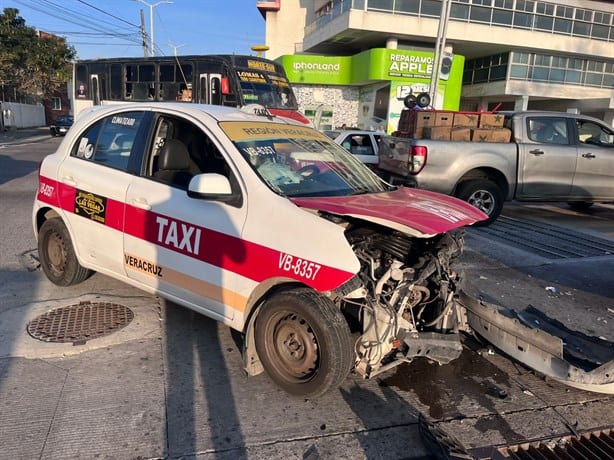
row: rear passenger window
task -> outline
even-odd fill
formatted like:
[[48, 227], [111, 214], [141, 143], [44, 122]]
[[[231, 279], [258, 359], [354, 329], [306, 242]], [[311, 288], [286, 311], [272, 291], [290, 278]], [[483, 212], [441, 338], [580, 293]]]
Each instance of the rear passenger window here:
[[356, 155], [375, 155], [375, 151], [374, 149], [369, 135], [351, 135], [350, 140], [350, 152]]
[[98, 163], [117, 169], [127, 171], [130, 157], [141, 122], [144, 116], [143, 112], [130, 112], [110, 116], [91, 126], [78, 140], [72, 150], [71, 156]]
[[569, 139], [567, 127], [567, 118], [545, 117], [532, 117], [527, 120], [529, 137], [531, 141], [547, 144], [558, 144], [565, 145], [569, 143]]

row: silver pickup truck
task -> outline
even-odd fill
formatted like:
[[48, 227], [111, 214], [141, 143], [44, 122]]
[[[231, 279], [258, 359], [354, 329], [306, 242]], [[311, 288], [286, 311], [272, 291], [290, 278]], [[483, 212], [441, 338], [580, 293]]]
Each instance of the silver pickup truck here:
[[380, 140], [379, 159], [380, 175], [387, 181], [439, 192], [458, 197], [467, 201], [485, 212], [490, 218], [480, 223], [488, 225], [498, 217], [506, 200], [530, 201], [563, 201], [578, 209], [586, 209], [596, 202], [614, 201], [614, 130], [598, 119], [573, 113], [528, 111], [504, 113], [506, 127], [512, 130], [511, 141], [505, 143], [446, 141], [385, 136]]

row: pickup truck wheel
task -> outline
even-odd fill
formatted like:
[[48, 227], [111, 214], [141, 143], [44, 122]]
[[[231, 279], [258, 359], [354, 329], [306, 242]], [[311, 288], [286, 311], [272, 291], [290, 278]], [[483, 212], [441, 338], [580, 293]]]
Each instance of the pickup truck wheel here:
[[67, 229], [63, 223], [59, 218], [53, 218], [44, 222], [39, 232], [38, 241], [38, 250], [41, 267], [46, 276], [55, 284], [61, 286], [68, 286], [80, 283], [89, 277], [94, 272], [81, 266], [78, 261]]
[[488, 215], [488, 219], [477, 223], [476, 226], [486, 226], [493, 222], [500, 215], [503, 205], [503, 194], [499, 187], [492, 181], [485, 179], [478, 179], [465, 182], [460, 185], [455, 196], [466, 201], [484, 212]]
[[353, 364], [354, 356], [351, 334], [347, 322], [337, 307], [327, 298], [309, 289], [298, 289], [273, 295], [263, 306], [255, 322], [255, 344], [257, 352], [266, 372], [277, 385], [292, 395], [306, 397], [317, 397], [329, 390], [338, 387], [347, 376]]

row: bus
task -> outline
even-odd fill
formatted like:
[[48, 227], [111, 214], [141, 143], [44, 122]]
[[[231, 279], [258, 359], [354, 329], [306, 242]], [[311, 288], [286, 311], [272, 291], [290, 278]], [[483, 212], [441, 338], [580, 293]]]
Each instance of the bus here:
[[97, 105], [150, 101], [176, 101], [240, 107], [252, 104], [266, 107], [271, 114], [292, 119], [306, 125], [312, 124], [298, 109], [298, 104], [282, 65], [264, 58], [244, 55], [193, 55], [189, 56], [109, 58], [77, 61], [74, 66], [73, 81], [74, 106], [73, 110], [75, 118], [84, 109]]

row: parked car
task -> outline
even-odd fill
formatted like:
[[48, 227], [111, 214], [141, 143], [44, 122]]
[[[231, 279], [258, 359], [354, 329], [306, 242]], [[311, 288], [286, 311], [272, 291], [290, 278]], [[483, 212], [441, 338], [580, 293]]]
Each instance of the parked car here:
[[[428, 191], [389, 185], [329, 138], [314, 129], [270, 114], [264, 107], [255, 113], [228, 107], [173, 103], [136, 103], [119, 106], [100, 106], [84, 111], [53, 154], [44, 157], [39, 169], [39, 185], [31, 215], [42, 269], [50, 281], [63, 287], [81, 282], [97, 271], [221, 321], [243, 334], [243, 366], [250, 376], [266, 371], [281, 388], [294, 395], [315, 397], [340, 385], [351, 370], [367, 378], [421, 357], [444, 365], [457, 358], [462, 350], [460, 332], [506, 331], [496, 336], [517, 355], [521, 339], [527, 360], [537, 365], [541, 373], [565, 380], [585, 377], [581, 370], [569, 368], [554, 351], [558, 348], [532, 346], [535, 331], [520, 331], [518, 325], [471, 296], [459, 299], [461, 271], [453, 268], [463, 249], [463, 228], [487, 217], [483, 212], [459, 199]], [[592, 371], [590, 383], [596, 386], [611, 376], [607, 368]], [[511, 333], [521, 334], [521, 338], [509, 339]], [[488, 326], [497, 318], [498, 328]]]
[[73, 116], [60, 116], [55, 120], [54, 124], [50, 125], [50, 134], [55, 137], [56, 136], [64, 136], [68, 131], [73, 124], [74, 120]]
[[338, 131], [325, 131], [325, 134], [332, 138], [335, 142], [343, 147], [372, 169], [377, 170], [379, 161], [378, 156], [379, 142], [381, 138], [385, 133], [381, 132], [361, 130], [340, 130]]

